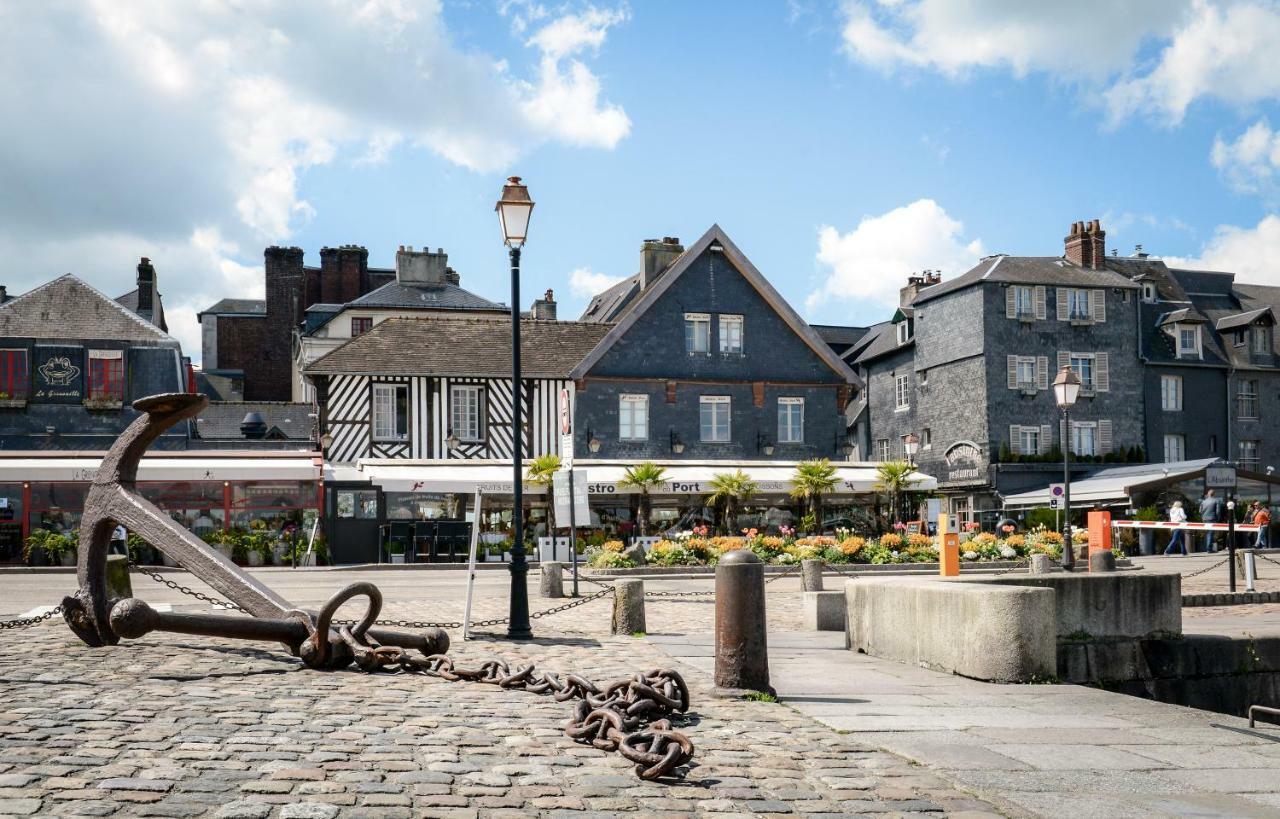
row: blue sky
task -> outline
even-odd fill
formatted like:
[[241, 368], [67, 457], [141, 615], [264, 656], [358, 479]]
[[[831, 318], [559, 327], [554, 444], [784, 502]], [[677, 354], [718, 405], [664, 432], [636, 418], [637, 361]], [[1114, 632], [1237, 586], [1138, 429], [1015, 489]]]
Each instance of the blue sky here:
[[[523, 175], [538, 203], [526, 253], [522, 302], [553, 287], [565, 316], [577, 316], [592, 286], [634, 272], [641, 239], [673, 234], [689, 242], [717, 221], [808, 319], [862, 325], [885, 318], [905, 275], [927, 267], [955, 276], [984, 253], [1055, 255], [1072, 220], [1102, 218], [1110, 246], [1129, 254], [1135, 245], [1181, 262], [1235, 270], [1246, 280], [1280, 283], [1280, 217], [1275, 216], [1275, 175], [1279, 173], [1280, 7], [1269, 0], [1135, 0], [1116, 14], [1109, 3], [1021, 4], [1001, 0], [876, 2], [545, 4], [522, 2], [443, 4], [371, 0], [297, 6], [264, 0], [185, 13], [142, 2], [0, 8], [1, 104], [26, 115], [0, 139], [0, 180], [10, 179], [0, 206], [1, 281], [18, 293], [60, 272], [75, 272], [113, 295], [129, 289], [138, 255], [153, 257], [183, 345], [196, 354], [194, 312], [222, 296], [258, 294], [263, 246], [299, 244], [313, 264], [322, 245], [363, 244], [375, 265], [391, 265], [398, 244], [443, 246], [468, 289], [506, 301], [506, 262], [492, 206], [506, 174]], [[64, 65], [49, 53], [81, 55]]]

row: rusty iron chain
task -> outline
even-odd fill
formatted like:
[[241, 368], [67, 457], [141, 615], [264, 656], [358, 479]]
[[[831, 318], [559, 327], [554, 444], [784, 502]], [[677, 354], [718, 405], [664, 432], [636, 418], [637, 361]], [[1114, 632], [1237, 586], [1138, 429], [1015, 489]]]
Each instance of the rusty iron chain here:
[[43, 614], [28, 618], [18, 618], [11, 620], [0, 620], [0, 630], [21, 629], [33, 627], [49, 620], [63, 613], [63, 606], [59, 605], [50, 611]]

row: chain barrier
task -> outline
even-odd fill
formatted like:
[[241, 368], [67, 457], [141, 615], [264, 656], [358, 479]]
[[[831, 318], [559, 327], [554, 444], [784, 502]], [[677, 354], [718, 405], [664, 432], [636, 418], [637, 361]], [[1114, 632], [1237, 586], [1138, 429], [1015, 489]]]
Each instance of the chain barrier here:
[[28, 618], [18, 618], [11, 620], [0, 620], [0, 630], [21, 629], [29, 628], [40, 624], [62, 614], [63, 612], [63, 606], [59, 605], [50, 611], [43, 614]]
[[159, 572], [140, 565], [129, 559], [128, 565], [130, 569], [135, 570], [153, 580], [181, 593], [217, 606], [233, 609], [241, 612], [248, 613], [244, 608], [234, 603], [215, 598], [163, 577]]
[[824, 561], [824, 568], [828, 568], [833, 570], [840, 574], [854, 579], [858, 579], [860, 575], [857, 573], [843, 568], [838, 564]]
[[795, 563], [787, 569], [774, 575], [765, 581], [766, 586], [767, 585], [783, 578], [800, 570], [801, 564], [799, 563]]
[[1184, 580], [1201, 575], [1220, 567], [1226, 564], [1230, 561], [1230, 557], [1226, 557], [1220, 561], [1205, 568], [1182, 576], [1183, 581]]
[[1270, 563], [1280, 566], [1280, 562], [1272, 558], [1259, 554], [1255, 550], [1254, 556], [1263, 560]]

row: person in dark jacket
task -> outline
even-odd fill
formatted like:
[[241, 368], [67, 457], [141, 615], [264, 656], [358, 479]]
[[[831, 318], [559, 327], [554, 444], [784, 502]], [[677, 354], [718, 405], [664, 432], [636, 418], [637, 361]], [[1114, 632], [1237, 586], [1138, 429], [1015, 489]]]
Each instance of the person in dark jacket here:
[[[1201, 521], [1205, 523], [1219, 523], [1223, 517], [1223, 504], [1221, 498], [1216, 497], [1213, 489], [1207, 489], [1199, 507]], [[1205, 532], [1205, 552], [1216, 552], [1215, 535], [1215, 530], [1210, 529]]]

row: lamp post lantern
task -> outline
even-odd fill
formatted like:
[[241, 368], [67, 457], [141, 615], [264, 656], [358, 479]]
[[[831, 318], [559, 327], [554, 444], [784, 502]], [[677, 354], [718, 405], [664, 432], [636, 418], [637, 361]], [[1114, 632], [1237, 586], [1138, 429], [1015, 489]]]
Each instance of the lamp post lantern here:
[[909, 465], [915, 467], [914, 458], [918, 451], [920, 443], [920, 437], [913, 432], [903, 437], [904, 449]]
[[531, 214], [534, 204], [520, 178], [512, 175], [504, 187], [495, 208], [499, 216], [504, 240], [509, 249], [511, 276], [512, 380], [513, 541], [509, 568], [511, 579], [508, 637], [512, 639], [529, 639], [533, 636], [530, 625], [527, 586], [527, 564], [523, 528], [523, 417], [523, 396], [521, 366], [520, 309], [519, 277], [521, 249], [526, 239]]
[[1070, 366], [1063, 366], [1053, 382], [1053, 388], [1056, 402], [1062, 413], [1064, 486], [1064, 517], [1063, 536], [1064, 540], [1062, 565], [1065, 570], [1070, 571], [1074, 568], [1074, 548], [1070, 518], [1070, 473], [1069, 469], [1072, 438], [1069, 416], [1070, 408], [1076, 403], [1082, 382]]

